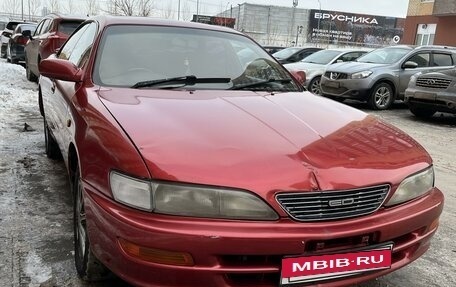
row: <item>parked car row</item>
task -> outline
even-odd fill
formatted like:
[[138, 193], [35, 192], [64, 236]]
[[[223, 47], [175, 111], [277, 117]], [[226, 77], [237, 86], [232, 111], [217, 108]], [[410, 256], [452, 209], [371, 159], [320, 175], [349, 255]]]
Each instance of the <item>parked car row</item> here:
[[41, 60], [46, 58], [57, 51], [70, 35], [86, 18], [65, 16], [53, 13], [44, 17], [38, 24], [14, 21], [8, 22], [1, 35], [1, 57], [5, 58], [12, 63], [25, 63], [26, 73], [27, 79], [31, 81], [37, 81], [40, 74], [38, 66]]
[[401, 100], [408, 104], [412, 113], [419, 117], [430, 117], [438, 111], [456, 114], [456, 96], [454, 88], [455, 82], [456, 48], [441, 46], [422, 46], [416, 47], [401, 45], [382, 48], [371, 51], [348, 49], [349, 50], [331, 49], [316, 52], [298, 62], [284, 65], [289, 70], [300, 70], [306, 73], [306, 86], [308, 90], [317, 95], [321, 95], [341, 102], [347, 99], [352, 99], [367, 102], [372, 109], [382, 110], [389, 109], [395, 100]]

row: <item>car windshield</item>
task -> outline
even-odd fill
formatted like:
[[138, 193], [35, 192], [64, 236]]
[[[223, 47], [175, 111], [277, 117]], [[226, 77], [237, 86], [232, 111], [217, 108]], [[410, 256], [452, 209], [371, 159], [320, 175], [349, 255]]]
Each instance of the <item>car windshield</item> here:
[[301, 62], [310, 63], [321, 64], [325, 65], [330, 63], [334, 58], [342, 53], [343, 52], [332, 50], [322, 50], [314, 53], [308, 56], [301, 61]]
[[18, 24], [20, 24], [20, 22], [10, 22], [6, 25], [6, 29], [13, 30], [15, 29]]
[[283, 59], [287, 58], [291, 56], [302, 49], [303, 48], [291, 47], [290, 48], [286, 48], [279, 51], [273, 54], [274, 57], [276, 58]]
[[403, 48], [381, 48], [364, 55], [357, 59], [357, 62], [373, 63], [378, 64], [392, 64], [398, 61], [408, 53], [412, 50], [411, 49]]
[[27, 30], [30, 30], [32, 34], [33, 34], [36, 29], [36, 25], [27, 25], [23, 24], [16, 27], [15, 32], [16, 33], [20, 33]]
[[83, 21], [82, 20], [80, 21], [62, 21], [60, 22], [58, 27], [58, 31], [67, 35], [71, 35], [76, 29]]
[[258, 45], [245, 36], [232, 33], [189, 28], [153, 26], [117, 25], [108, 27], [103, 35], [95, 65], [93, 77], [95, 82], [100, 85], [109, 86], [144, 88], [157, 88], [224, 89], [241, 89], [275, 91], [299, 91], [300, 89], [291, 78], [289, 73]]

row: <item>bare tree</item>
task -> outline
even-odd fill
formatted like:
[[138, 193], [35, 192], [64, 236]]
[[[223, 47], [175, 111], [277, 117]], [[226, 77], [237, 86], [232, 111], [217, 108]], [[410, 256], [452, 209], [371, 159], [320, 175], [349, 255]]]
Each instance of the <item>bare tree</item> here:
[[4, 0], [3, 3], [3, 11], [9, 14], [19, 14], [20, 12], [20, 4], [21, 4], [20, 0]]
[[162, 18], [169, 19], [173, 19], [175, 14], [175, 11], [173, 9], [173, 5], [172, 1], [168, 1], [168, 4], [167, 2], [166, 7], [163, 7], [162, 14]]
[[136, 2], [139, 0], [114, 0], [113, 5], [114, 3], [114, 8], [116, 12], [116, 14], [128, 16], [132, 16], [135, 15], [135, 7], [137, 4]]
[[86, 7], [87, 15], [90, 16], [97, 15], [99, 12], [99, 2], [96, 0], [86, 0]]
[[74, 0], [67, 0], [67, 4], [65, 10], [67, 14], [73, 14], [75, 9], [74, 4]]
[[57, 0], [48, 0], [47, 3], [47, 7], [50, 12], [56, 13], [60, 12], [60, 8], [59, 1]]
[[38, 15], [39, 8], [41, 7], [42, 1], [40, 0], [28, 0], [27, 3], [28, 6], [27, 7], [28, 10], [27, 11], [30, 15], [30, 16], [34, 15], [32, 16]]
[[137, 10], [138, 13], [137, 14], [138, 16], [142, 16], [147, 17], [151, 15], [153, 7], [153, 3], [154, 4], [152, 0], [139, 0]]
[[181, 10], [181, 14], [180, 18], [184, 21], [190, 21], [192, 18], [192, 13], [190, 9], [190, 5], [189, 5], [188, 1], [185, 1], [182, 6]]

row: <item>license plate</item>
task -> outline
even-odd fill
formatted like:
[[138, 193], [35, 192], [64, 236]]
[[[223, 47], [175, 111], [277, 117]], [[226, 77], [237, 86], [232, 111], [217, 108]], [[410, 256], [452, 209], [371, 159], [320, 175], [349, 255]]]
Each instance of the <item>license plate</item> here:
[[287, 258], [282, 258], [281, 282], [281, 286], [289, 286], [295, 284], [309, 283], [352, 276], [367, 272], [376, 270], [389, 269], [391, 266], [392, 248], [393, 244], [390, 244], [366, 250], [354, 251], [353, 252], [311, 256]]
[[326, 86], [334, 88], [338, 88], [340, 87], [340, 83], [339, 82], [331, 81], [326, 81], [325, 84]]
[[424, 92], [415, 92], [415, 93], [414, 97], [417, 98], [433, 100], [435, 99], [435, 94]]

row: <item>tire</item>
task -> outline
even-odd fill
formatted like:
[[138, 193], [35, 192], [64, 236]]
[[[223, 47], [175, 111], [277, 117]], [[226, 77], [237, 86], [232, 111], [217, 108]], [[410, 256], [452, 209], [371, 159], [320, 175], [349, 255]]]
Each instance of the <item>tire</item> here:
[[26, 64], [25, 62], [26, 76], [27, 80], [34, 82], [37, 82], [38, 80], [37, 76], [33, 74], [33, 73], [29, 68], [28, 62], [27, 59], [27, 55], [26, 58]]
[[310, 92], [316, 95], [322, 95], [321, 87], [320, 86], [320, 82], [321, 78], [322, 77], [318, 76], [312, 79], [309, 84], [308, 89]]
[[74, 183], [72, 184], [74, 199], [74, 204], [73, 208], [74, 214], [73, 218], [74, 234], [75, 267], [78, 275], [82, 280], [89, 281], [99, 281], [110, 277], [110, 272], [95, 256], [91, 250], [87, 229], [87, 225], [85, 213], [84, 194], [78, 167], [74, 177]]
[[59, 149], [58, 145], [50, 131], [50, 130], [44, 117], [43, 121], [44, 123], [44, 127], [45, 147], [45, 151], [48, 158], [53, 159], [60, 159], [61, 157], [60, 149]]
[[431, 118], [436, 112], [437, 111], [429, 108], [418, 107], [414, 106], [410, 106], [409, 108], [412, 114], [414, 114], [416, 117], [426, 119]]
[[369, 105], [372, 109], [377, 110], [385, 110], [389, 108], [390, 108], [394, 101], [394, 97], [393, 90], [390, 84], [386, 83], [378, 83], [372, 88], [370, 98], [369, 96], [368, 103]]

